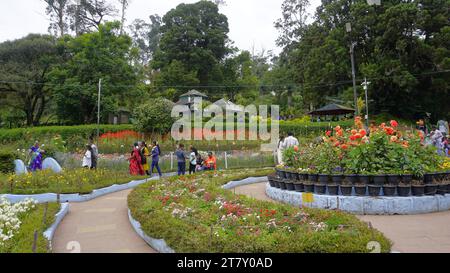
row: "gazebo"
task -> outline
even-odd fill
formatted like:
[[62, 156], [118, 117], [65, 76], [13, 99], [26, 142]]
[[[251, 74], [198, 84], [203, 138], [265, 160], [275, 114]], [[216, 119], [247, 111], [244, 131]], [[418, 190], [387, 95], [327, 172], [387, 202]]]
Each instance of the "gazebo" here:
[[355, 109], [348, 107], [336, 104], [333, 103], [325, 106], [319, 109], [313, 111], [309, 113], [308, 114], [312, 116], [339, 116], [343, 115], [354, 114], [355, 113]]

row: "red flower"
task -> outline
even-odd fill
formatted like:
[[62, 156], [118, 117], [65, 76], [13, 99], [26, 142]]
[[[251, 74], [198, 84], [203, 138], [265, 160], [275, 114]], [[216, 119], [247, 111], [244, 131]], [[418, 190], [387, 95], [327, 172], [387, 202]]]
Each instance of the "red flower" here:
[[341, 147], [341, 149], [345, 150], [348, 149], [348, 145], [344, 144], [342, 144]]
[[359, 134], [363, 137], [367, 135], [367, 134], [366, 130], [362, 129], [359, 131]]
[[331, 131], [327, 131], [326, 134], [326, 136], [330, 137], [332, 132]]
[[294, 147], [294, 151], [297, 152], [299, 151], [299, 148], [296, 144]]
[[398, 127], [398, 122], [394, 120], [391, 120], [390, 123], [391, 126], [395, 128]]

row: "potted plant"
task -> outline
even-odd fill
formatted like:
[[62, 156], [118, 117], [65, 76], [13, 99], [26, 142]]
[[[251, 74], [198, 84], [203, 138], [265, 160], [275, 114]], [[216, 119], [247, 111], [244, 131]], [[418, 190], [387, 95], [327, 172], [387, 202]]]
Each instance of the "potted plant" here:
[[332, 170], [331, 178], [332, 184], [339, 185], [342, 183], [343, 177], [343, 168], [339, 166]]
[[304, 185], [303, 183], [305, 182], [301, 181], [295, 181], [294, 184], [294, 190], [298, 192], [303, 192], [304, 190]]
[[346, 176], [343, 180], [340, 186], [340, 188], [342, 195], [346, 196], [350, 196], [352, 195], [353, 183], [353, 182], [349, 180], [347, 176]]
[[276, 174], [269, 174], [268, 176], [268, 180], [271, 187], [275, 187], [275, 183], [274, 181], [276, 177]]
[[425, 184], [425, 195], [435, 195], [437, 192], [439, 184], [439, 181], [438, 176], [434, 175], [433, 175], [432, 183]]
[[302, 181], [303, 182], [308, 180], [308, 173], [310, 170], [308, 168], [304, 169], [303, 168], [299, 168], [297, 171], [298, 173], [299, 181]]
[[411, 187], [411, 191], [413, 196], [423, 196], [425, 193], [425, 188], [424, 181], [422, 180], [415, 179], [413, 178]]
[[314, 191], [314, 182], [310, 181], [306, 181], [303, 183], [304, 187], [304, 192], [311, 193], [315, 192]]
[[383, 186], [386, 182], [386, 175], [384, 174], [373, 174], [372, 177], [372, 181], [374, 185], [376, 185]]
[[339, 194], [339, 185], [336, 183], [333, 182], [329, 184], [328, 183], [327, 187], [329, 195], [333, 195], [334, 196]]
[[[383, 190], [383, 194], [388, 197], [395, 196], [397, 188], [401, 185], [399, 184], [398, 186], [387, 183], [382, 186]], [[402, 194], [405, 196], [409, 196], [410, 192], [410, 185], [408, 186], [407, 184], [407, 187], [402, 188]], [[399, 191], [399, 197], [400, 195], [400, 189]]]
[[279, 182], [280, 189], [285, 190], [287, 189], [286, 182], [288, 180], [284, 179], [280, 179]]
[[317, 168], [316, 170], [315, 166], [310, 166], [309, 169], [308, 180], [311, 182], [316, 182], [318, 181], [318, 177]]
[[367, 184], [358, 182], [358, 183], [354, 185], [355, 193], [358, 196], [366, 196], [367, 188]]
[[326, 189], [327, 185], [325, 184], [320, 183], [316, 183], [314, 184], [315, 192], [316, 193], [322, 195], [326, 193]]

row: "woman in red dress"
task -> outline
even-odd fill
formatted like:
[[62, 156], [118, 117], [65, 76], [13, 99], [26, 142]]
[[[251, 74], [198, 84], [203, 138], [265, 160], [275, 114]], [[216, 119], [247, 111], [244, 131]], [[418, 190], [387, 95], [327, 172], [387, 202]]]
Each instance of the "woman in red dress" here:
[[140, 175], [144, 175], [144, 171], [142, 166], [141, 163], [141, 157], [139, 151], [137, 147], [138, 146], [137, 143], [133, 146], [133, 150], [129, 159], [130, 163], [130, 168], [129, 166], [130, 172], [130, 174], [134, 176]]

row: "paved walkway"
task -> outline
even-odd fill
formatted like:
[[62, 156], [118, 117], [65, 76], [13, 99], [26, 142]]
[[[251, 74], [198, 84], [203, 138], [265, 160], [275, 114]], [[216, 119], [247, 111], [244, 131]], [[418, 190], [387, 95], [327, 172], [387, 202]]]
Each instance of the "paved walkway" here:
[[[372, 223], [372, 226], [384, 233], [394, 244], [392, 250], [397, 252], [408, 253], [413, 253], [417, 252], [422, 253], [450, 253], [450, 211], [445, 212], [428, 214], [414, 215], [378, 216], [366, 215], [368, 216], [358, 216], [361, 220]], [[235, 188], [236, 194], [244, 194], [262, 200], [267, 200], [274, 201], [265, 195], [266, 183], [258, 183]]]
[[53, 241], [53, 253], [69, 253], [77, 250], [78, 246], [81, 253], [155, 253], [156, 251], [149, 247], [136, 233], [129, 222], [128, 217], [127, 197], [131, 190], [127, 190], [108, 195], [83, 203], [70, 203], [70, 209], [68, 214], [63, 220], [55, 233]]

